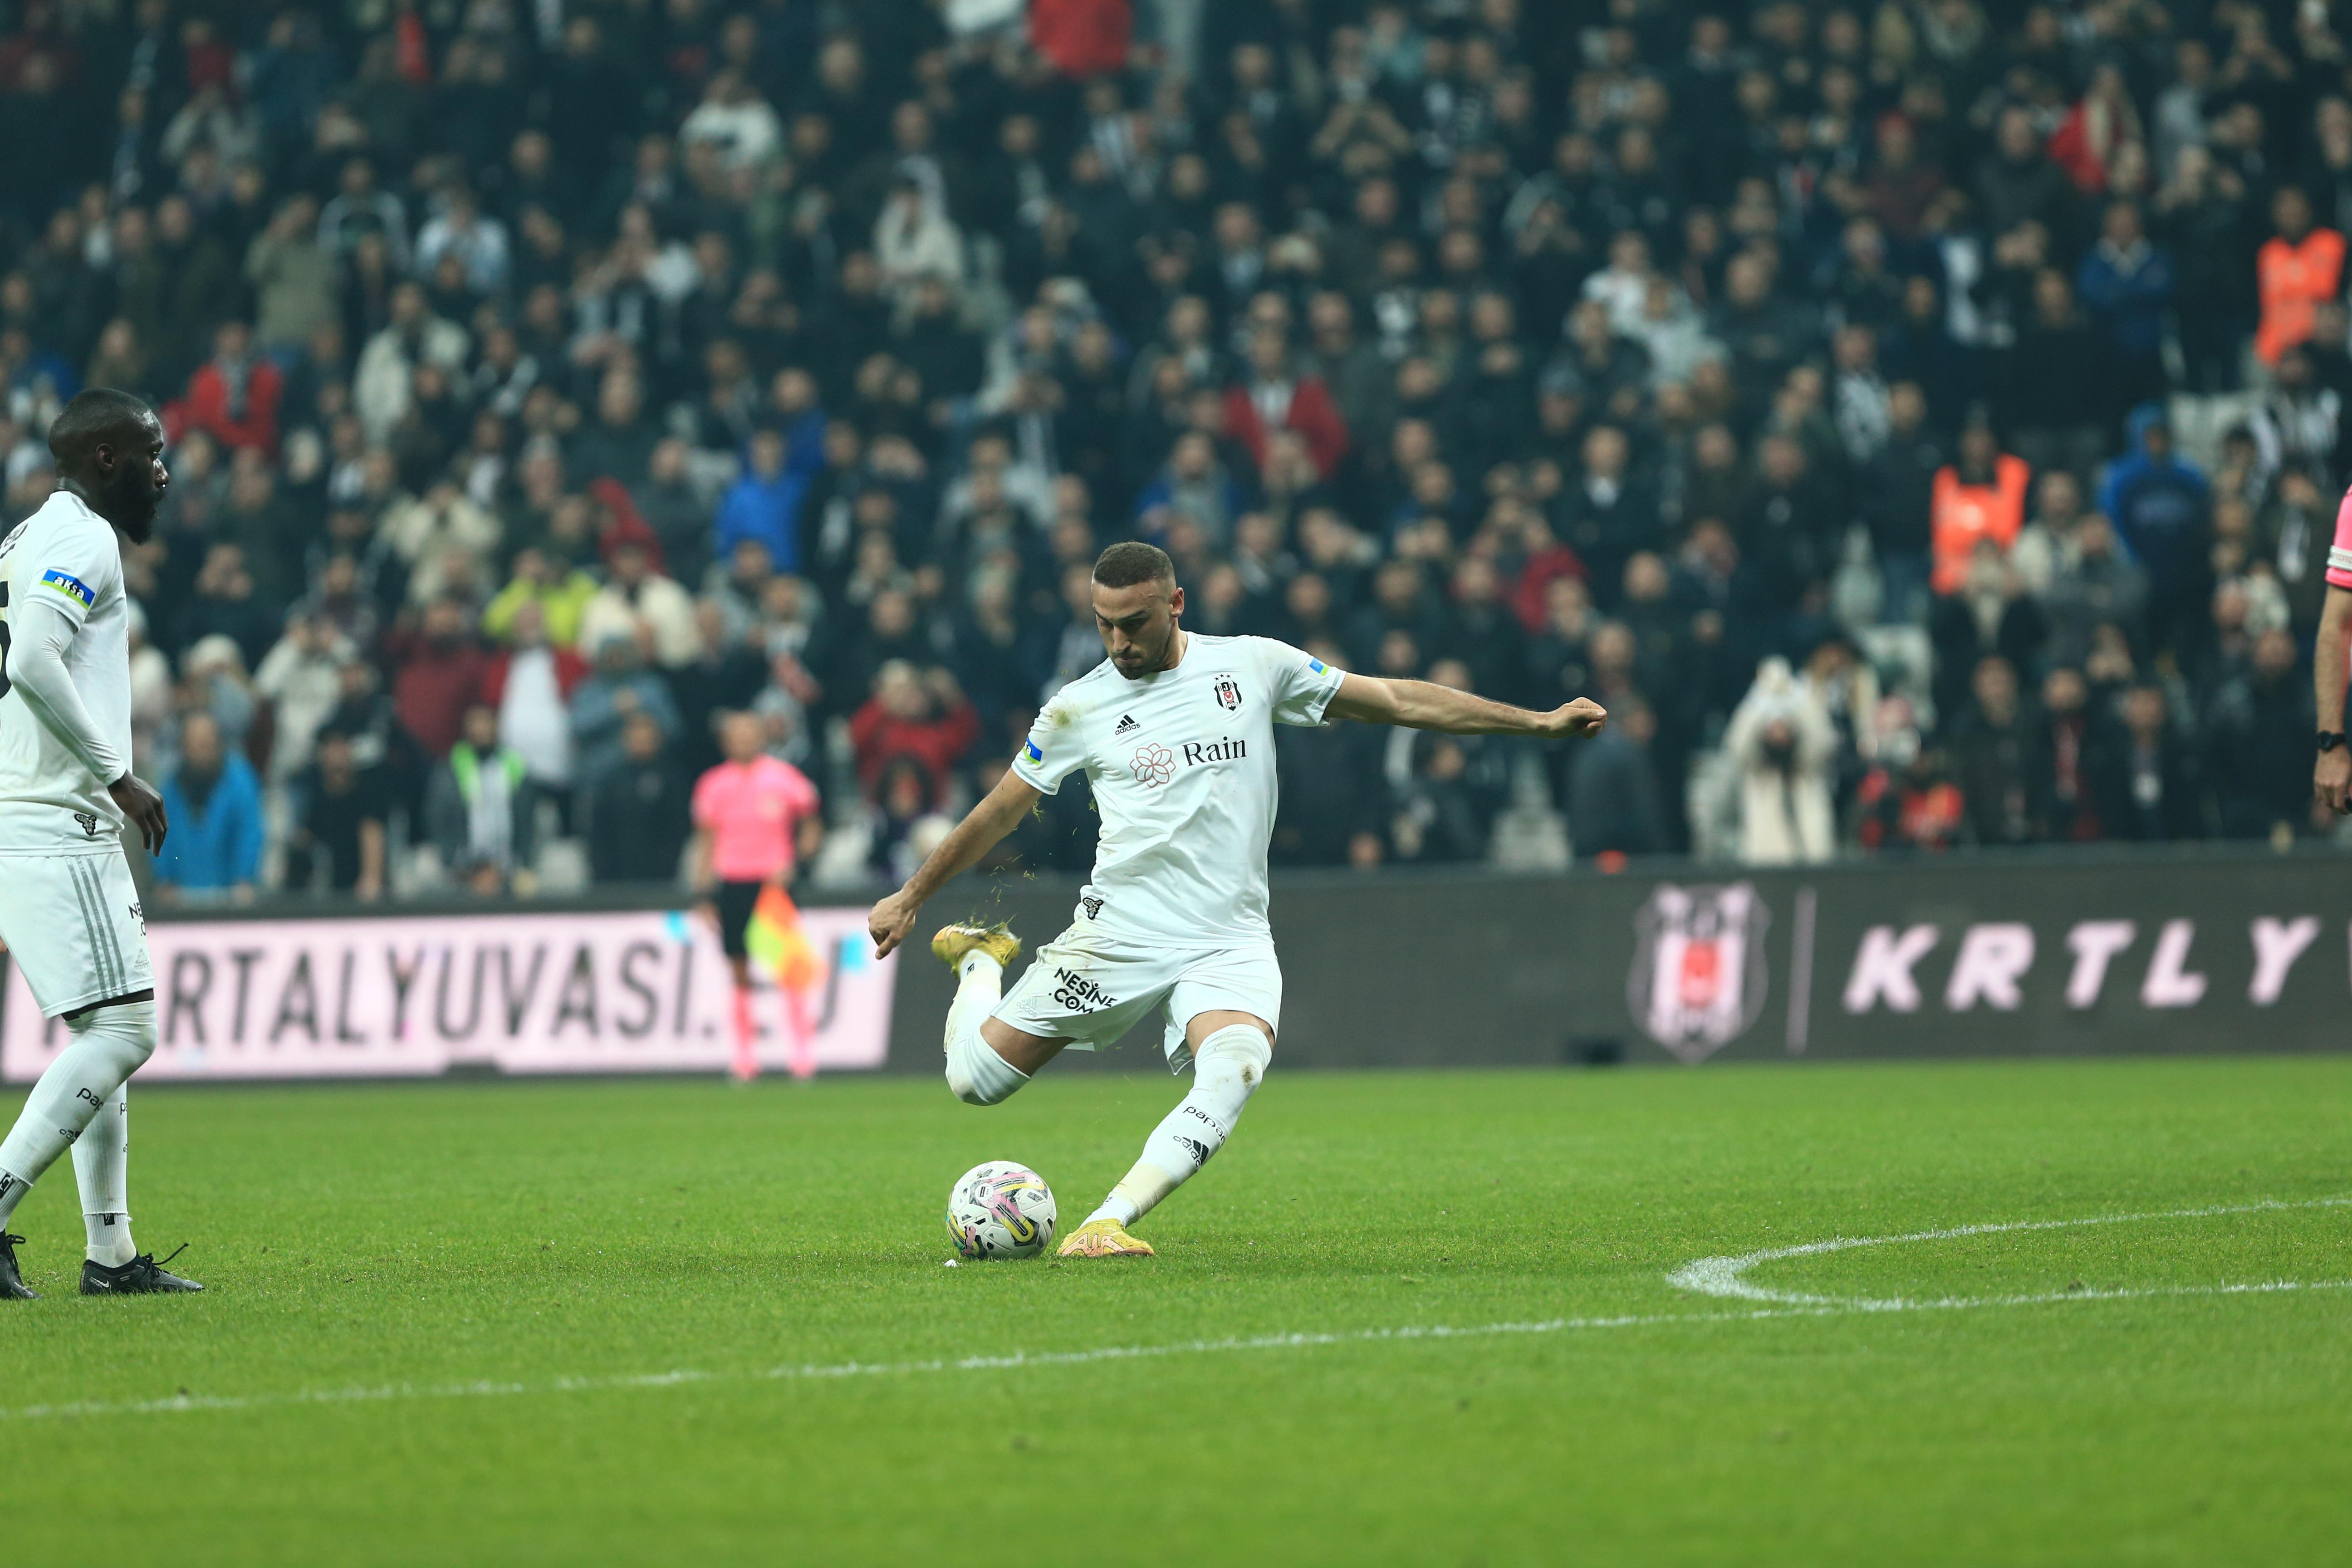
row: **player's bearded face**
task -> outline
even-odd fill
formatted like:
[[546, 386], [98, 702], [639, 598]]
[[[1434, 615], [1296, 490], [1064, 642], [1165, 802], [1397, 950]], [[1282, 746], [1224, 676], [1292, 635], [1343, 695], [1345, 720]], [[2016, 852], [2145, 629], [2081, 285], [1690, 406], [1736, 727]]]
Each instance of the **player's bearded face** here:
[[163, 458], [163, 439], [162, 428], [151, 416], [120, 448], [105, 485], [103, 514], [119, 526], [134, 543], [142, 543], [151, 536], [155, 517], [169, 479]]
[[1097, 584], [1092, 593], [1097, 626], [1109, 658], [1123, 676], [1133, 679], [1166, 667], [1182, 605], [1181, 589], [1171, 593], [1165, 584], [1147, 584], [1112, 589]]

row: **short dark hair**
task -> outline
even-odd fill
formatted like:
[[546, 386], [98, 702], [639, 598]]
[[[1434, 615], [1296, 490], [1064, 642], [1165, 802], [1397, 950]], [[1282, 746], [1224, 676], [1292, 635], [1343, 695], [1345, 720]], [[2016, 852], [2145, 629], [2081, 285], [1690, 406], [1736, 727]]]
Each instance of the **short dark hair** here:
[[1160, 548], [1144, 542], [1130, 541], [1113, 544], [1101, 552], [1092, 571], [1093, 581], [1106, 587], [1118, 588], [1159, 582], [1173, 584], [1175, 575], [1171, 558]]
[[152, 414], [148, 405], [134, 394], [115, 388], [97, 387], [85, 390], [71, 399], [54, 420], [47, 438], [51, 453], [61, 471], [75, 469], [89, 460], [97, 447], [137, 428]]

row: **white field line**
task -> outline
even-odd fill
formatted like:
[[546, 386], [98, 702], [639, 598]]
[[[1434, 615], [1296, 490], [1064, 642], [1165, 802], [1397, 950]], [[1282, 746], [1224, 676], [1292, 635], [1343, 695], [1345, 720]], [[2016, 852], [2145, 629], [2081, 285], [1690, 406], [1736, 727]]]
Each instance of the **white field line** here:
[[2284, 1280], [2200, 1286], [2084, 1290], [2008, 1296], [1885, 1301], [1771, 1293], [1739, 1278], [1746, 1269], [1772, 1259], [1900, 1242], [1939, 1240], [1985, 1234], [2352, 1205], [2352, 1197], [2301, 1203], [2276, 1202], [2084, 1219], [1984, 1225], [1879, 1237], [1845, 1238], [1694, 1262], [1668, 1276], [1668, 1282], [1685, 1289], [1768, 1303], [1746, 1310], [1571, 1317], [1464, 1326], [1435, 1324], [1333, 1331], [1305, 1331], [1156, 1344], [904, 1361], [792, 1364], [726, 1373], [686, 1368], [654, 1373], [427, 1384], [404, 1384], [245, 1394], [183, 1394], [144, 1400], [86, 1401], [0, 1408], [0, 1426], [61, 1419], [640, 1390], [1004, 1371], [1240, 1352], [1296, 1350], [1370, 1343], [1399, 1343], [1840, 1315], [1871, 1311], [1950, 1310], [2192, 1296], [2228, 1296], [2352, 1289], [2352, 1279], [2313, 1282]]
[[1767, 1262], [1875, 1247], [1949, 1240], [1982, 1236], [2352, 1205], [2352, 1198], [2341, 1197], [2303, 1201], [2263, 1201], [2239, 1205], [2054, 1220], [1980, 1224], [1872, 1237], [1840, 1237], [1738, 1255], [1699, 1258], [1667, 1276], [1668, 1284], [1706, 1296], [1786, 1306], [1808, 1306], [1864, 1312], [1986, 1305], [2029, 1305], [2056, 1300], [2107, 1299], [2145, 1295], [2242, 1293], [2254, 1290], [2352, 1288], [2352, 1280], [2309, 1283], [2277, 1281], [2263, 1284], [2104, 1292], [2083, 1290], [2047, 1294], [1927, 1300], [1836, 1297], [1770, 1289], [1746, 1279], [1749, 1270]]

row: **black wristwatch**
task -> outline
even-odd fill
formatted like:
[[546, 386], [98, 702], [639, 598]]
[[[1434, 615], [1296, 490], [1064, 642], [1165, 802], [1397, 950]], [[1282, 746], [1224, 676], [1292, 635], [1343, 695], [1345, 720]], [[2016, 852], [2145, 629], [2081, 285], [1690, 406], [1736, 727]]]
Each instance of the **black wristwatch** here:
[[2320, 731], [2315, 738], [2316, 750], [2322, 754], [2346, 746], [2347, 742], [2346, 732], [2341, 731]]

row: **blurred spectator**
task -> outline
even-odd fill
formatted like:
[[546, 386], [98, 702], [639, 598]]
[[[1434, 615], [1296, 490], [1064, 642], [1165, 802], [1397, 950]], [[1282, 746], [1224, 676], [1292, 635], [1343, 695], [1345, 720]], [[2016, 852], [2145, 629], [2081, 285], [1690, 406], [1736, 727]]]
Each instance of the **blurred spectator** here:
[[2295, 641], [2284, 627], [2272, 626], [2256, 637], [2249, 668], [2230, 677], [2212, 695], [2206, 708], [2207, 769], [2215, 793], [2220, 837], [2290, 840], [2309, 818], [2310, 791], [2298, 777], [2315, 727], [2310, 682], [2301, 672]]
[[400, 721], [430, 758], [445, 758], [459, 738], [462, 716], [480, 700], [490, 666], [489, 658], [467, 634], [466, 606], [453, 598], [439, 598], [428, 605], [415, 630], [395, 630], [385, 637], [385, 650], [397, 669], [391, 696]]
[[186, 715], [180, 727], [178, 764], [164, 783], [162, 795], [172, 829], [154, 864], [155, 885], [164, 901], [208, 901], [226, 898], [242, 901], [251, 899], [259, 872], [264, 838], [259, 783], [246, 758], [226, 747], [221, 729], [209, 713], [199, 711]]
[[289, 845], [285, 883], [290, 890], [306, 890], [321, 881], [326, 890], [373, 901], [383, 897], [386, 887], [388, 805], [375, 773], [360, 768], [352, 737], [331, 728], [317, 735], [313, 763], [298, 780], [295, 826]]
[[2124, 692], [2120, 702], [2121, 732], [2114, 745], [2101, 749], [2092, 781], [2101, 820], [2110, 837], [2141, 842], [2203, 837], [2193, 756], [2173, 726], [2162, 687], [2140, 682]]
[[341, 698], [341, 667], [356, 655], [329, 623], [299, 611], [289, 617], [286, 634], [263, 659], [254, 675], [253, 690], [270, 703], [274, 728], [267, 773], [271, 783], [282, 783], [310, 763], [314, 736]]
[[2016, 670], [2008, 660], [1993, 654], [1979, 661], [1971, 681], [1973, 700], [1953, 731], [1951, 759], [1975, 843], [1989, 846], [2020, 845], [2043, 837], [2043, 826], [2035, 816], [2027, 772], [2031, 741], [2028, 718], [2021, 708]]
[[689, 828], [689, 798], [683, 774], [667, 755], [661, 726], [647, 712], [633, 713], [623, 725], [623, 761], [604, 777], [590, 809], [589, 853], [592, 875], [595, 883], [671, 883], [676, 881]]
[[2029, 470], [2025, 460], [2000, 452], [1990, 426], [1979, 421], [1961, 434], [1957, 462], [1936, 472], [1931, 505], [1935, 592], [1948, 595], [1959, 590], [1981, 541], [1989, 541], [2005, 554], [2023, 526]]
[[1569, 771], [1568, 823], [1578, 852], [1588, 858], [1609, 854], [1633, 856], [1663, 854], [1671, 848], [1657, 778], [1648, 752], [1656, 733], [1655, 717], [1648, 703], [1638, 698], [1612, 708], [1608, 727], [1591, 742], [1575, 749]]
[[2027, 799], [2041, 837], [2053, 842], [2090, 842], [2105, 837], [2094, 784], [2099, 749], [2111, 742], [2105, 723], [2092, 711], [2090, 689], [2081, 669], [2069, 664], [2052, 668], [2042, 682], [2041, 709], [2031, 723], [2032, 731], [2025, 754]]
[[927, 804], [943, 810], [953, 769], [978, 737], [978, 717], [950, 674], [940, 668], [922, 671], [903, 660], [886, 663], [876, 677], [873, 695], [850, 719], [850, 735], [859, 779], [872, 799], [877, 799], [885, 771], [900, 760], [911, 761], [920, 770]]
[[[1508, 799], [1509, 753], [1505, 743], [1485, 736], [1447, 736], [1395, 729], [1385, 739], [1383, 763], [1389, 787], [1388, 852], [1399, 863], [1473, 862], [1484, 858], [1494, 819]], [[1425, 678], [1433, 684], [1469, 690], [1470, 668], [1459, 658], [1441, 658], [1430, 666]]]
[[510, 579], [484, 609], [481, 623], [484, 633], [505, 641], [513, 639], [526, 610], [537, 613], [540, 633], [550, 645], [569, 650], [579, 648], [586, 609], [598, 592], [598, 583], [583, 570], [570, 566], [537, 549], [526, 548], [515, 553]]
[[156, 737], [170, 713], [173, 698], [173, 682], [169, 659], [149, 642], [146, 613], [135, 600], [127, 605], [130, 654], [131, 710], [134, 771], [143, 777], [154, 777], [157, 772], [153, 763]]
[[696, 626], [692, 600], [681, 585], [656, 570], [648, 546], [634, 539], [616, 542], [609, 552], [609, 580], [588, 602], [583, 614], [579, 637], [583, 647], [597, 647], [614, 636], [635, 639], [660, 666], [673, 668], [689, 663], [699, 652], [699, 634]]
[[1262, 325], [1251, 333], [1243, 376], [1225, 391], [1224, 428], [1228, 437], [1241, 444], [1255, 465], [1265, 466], [1273, 432], [1288, 429], [1304, 439], [1318, 478], [1328, 480], [1347, 449], [1349, 435], [1321, 378], [1312, 374], [1300, 374], [1293, 368], [1283, 330]]
[[1857, 790], [1855, 837], [1864, 850], [1885, 854], [1941, 852], [1961, 842], [1967, 824], [1964, 799], [1940, 752], [1923, 746], [1907, 703], [1899, 698], [1890, 698], [1878, 719], [1884, 739], [1874, 765], [1865, 773]]
[[740, 542], [749, 540], [760, 543], [777, 570], [793, 574], [800, 569], [799, 514], [807, 488], [807, 476], [788, 467], [786, 440], [781, 430], [759, 429], [750, 439], [745, 471], [721, 500], [718, 512], [715, 542], [718, 555], [730, 555]]
[[2047, 598], [2052, 658], [2056, 663], [2081, 666], [2089, 658], [2099, 627], [2113, 626], [2136, 646], [2144, 639], [2150, 583], [2144, 568], [2123, 552], [2105, 515], [2094, 514], [2083, 519], [2070, 542], [2060, 547]]
[[2175, 282], [2170, 255], [2147, 238], [2140, 206], [2131, 200], [2116, 200], [2105, 209], [2099, 243], [2084, 258], [2075, 284], [2084, 306], [2102, 322], [2108, 335], [2109, 352], [2105, 357], [2116, 378], [2114, 397], [2125, 408], [2165, 395], [2169, 383], [2162, 362], [2165, 314], [2174, 300]]
[[283, 376], [275, 363], [253, 353], [251, 330], [243, 321], [223, 321], [215, 331], [213, 357], [194, 372], [181, 397], [165, 405], [163, 413], [168, 436], [175, 440], [190, 430], [202, 430], [229, 449], [254, 449], [274, 459], [278, 447], [278, 405], [283, 391]]
[[635, 637], [616, 631], [594, 644], [595, 660], [590, 674], [574, 687], [569, 710], [574, 749], [574, 789], [593, 800], [604, 776], [622, 761], [622, 731], [629, 717], [642, 711], [654, 719], [667, 738], [679, 734], [679, 721], [676, 703], [662, 678], [645, 668]]
[[572, 648], [551, 646], [542, 612], [537, 603], [526, 602], [518, 606], [510, 628], [509, 646], [490, 663], [481, 684], [481, 701], [496, 709], [499, 747], [522, 759], [530, 784], [538, 796], [556, 804], [562, 820], [570, 821], [573, 767], [573, 740], [569, 715], [572, 696], [587, 674], [587, 663]]
[[1830, 858], [1837, 841], [1830, 782], [1837, 739], [1828, 713], [1794, 677], [1785, 658], [1769, 658], [1759, 665], [1755, 684], [1733, 714], [1724, 738], [1724, 752], [1736, 769], [1740, 858], [1745, 864], [1765, 866], [1818, 862]]
[[[1297, 803], [1279, 818], [1269, 847], [1275, 864], [1376, 868], [1386, 858], [1382, 825], [1388, 805], [1381, 754], [1386, 737], [1361, 726], [1340, 725], [1319, 729], [1280, 727], [1276, 736], [1278, 784], [1284, 800]], [[1345, 654], [1333, 642], [1309, 641], [1306, 649], [1333, 668], [1347, 668]]]
[[2346, 241], [2335, 229], [2315, 226], [2310, 199], [2302, 188], [2291, 184], [2280, 186], [2271, 197], [2270, 213], [2275, 233], [2260, 248], [2255, 262], [2262, 313], [2254, 340], [2255, 353], [2265, 364], [2274, 364], [2284, 351], [2310, 339], [2315, 305], [2336, 296], [2342, 284]]
[[2128, 425], [2131, 451], [2110, 466], [2100, 496], [2100, 507], [2148, 576], [2147, 610], [2153, 636], [2161, 642], [2172, 637], [2179, 621], [2204, 601], [2210, 572], [2206, 556], [2210, 532], [2210, 486], [2200, 468], [2175, 454], [2168, 414], [2158, 405], [2147, 405], [2133, 412]]
[[453, 554], [478, 567], [488, 561], [503, 543], [498, 521], [452, 480], [430, 486], [419, 499], [406, 500], [388, 507], [381, 520], [380, 540], [411, 570], [411, 597], [421, 605], [458, 585], [445, 581]]
[[469, 890], [481, 894], [531, 891], [536, 847], [536, 809], [525, 759], [499, 742], [497, 710], [478, 701], [464, 710], [460, 737], [431, 775], [425, 795], [425, 826], [446, 872]]

